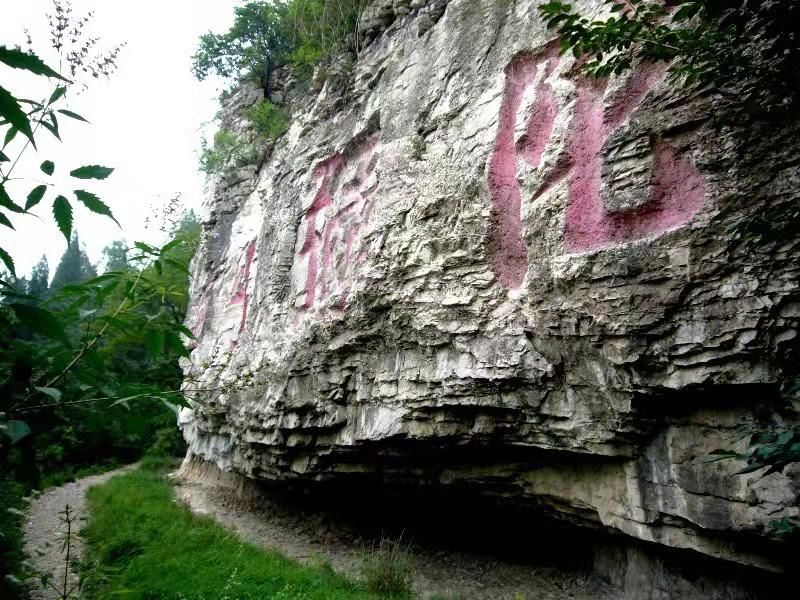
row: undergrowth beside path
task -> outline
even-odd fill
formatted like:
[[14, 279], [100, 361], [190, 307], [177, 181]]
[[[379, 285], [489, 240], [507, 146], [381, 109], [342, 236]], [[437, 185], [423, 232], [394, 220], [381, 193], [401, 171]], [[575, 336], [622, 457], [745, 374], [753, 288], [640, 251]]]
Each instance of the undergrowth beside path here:
[[90, 489], [88, 496], [90, 518], [85, 531], [88, 572], [94, 573], [84, 591], [88, 599], [117, 597], [132, 600], [198, 600], [202, 599], [257, 600], [373, 600], [404, 597], [375, 594], [335, 573], [329, 566], [304, 566], [275, 552], [266, 551], [244, 542], [209, 518], [197, 516], [175, 502], [173, 491], [160, 470], [141, 469], [115, 478], [103, 485]]

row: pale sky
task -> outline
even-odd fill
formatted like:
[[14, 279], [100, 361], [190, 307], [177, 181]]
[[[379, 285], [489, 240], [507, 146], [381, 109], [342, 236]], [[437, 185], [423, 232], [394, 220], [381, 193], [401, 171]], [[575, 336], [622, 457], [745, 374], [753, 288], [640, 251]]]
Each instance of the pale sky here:
[[[74, 188], [95, 192], [109, 205], [122, 226], [121, 231], [111, 220], [91, 213], [69, 198], [75, 209], [75, 225], [93, 263], [100, 259], [102, 248], [114, 240], [164, 242], [156, 226], [145, 230], [145, 220], [152, 210], [179, 192], [186, 207], [200, 209], [205, 177], [196, 169], [200, 141], [218, 109], [218, 96], [225, 83], [218, 81], [197, 82], [189, 71], [199, 35], [209, 30], [225, 31], [232, 23], [234, 0], [73, 0], [73, 15], [79, 16], [93, 9], [96, 15], [88, 28], [104, 48], [127, 42], [119, 57], [117, 72], [108, 80], [97, 80], [83, 94], [70, 94], [63, 106], [91, 120], [91, 126], [62, 116], [59, 121], [63, 145], [44, 131], [36, 138], [45, 141], [14, 171], [15, 176], [35, 179], [8, 184], [12, 197], [21, 205], [32, 187], [49, 179], [39, 171], [39, 164], [46, 158], [56, 163], [57, 192], [69, 197]], [[55, 195], [51, 189], [43, 202], [33, 210], [44, 218], [14, 215], [15, 232], [0, 226], [0, 245], [14, 256], [18, 276], [27, 275], [43, 253], [47, 255], [52, 273], [67, 244], [49, 213]], [[46, 13], [52, 12], [51, 0], [1, 0], [0, 45], [25, 45], [24, 27], [30, 29], [34, 51], [57, 69], [53, 52], [50, 48]], [[0, 81], [16, 95], [40, 99], [50, 93], [40, 86], [46, 80], [0, 65]], [[85, 164], [99, 164], [117, 169], [105, 182], [79, 183], [65, 175], [71, 170]], [[21, 147], [22, 134], [4, 151], [13, 159]]]

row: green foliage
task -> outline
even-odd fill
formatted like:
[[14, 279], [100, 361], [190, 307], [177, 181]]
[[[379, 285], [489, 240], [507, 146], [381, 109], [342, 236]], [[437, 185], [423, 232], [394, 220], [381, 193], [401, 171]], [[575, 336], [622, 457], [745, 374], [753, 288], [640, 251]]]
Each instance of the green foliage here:
[[225, 78], [251, 77], [260, 83], [264, 92], [264, 97], [269, 100], [271, 96], [270, 79], [275, 67], [283, 64], [290, 50], [290, 43], [287, 28], [287, 4], [283, 0], [248, 2], [234, 9], [235, 15], [233, 25], [229, 31], [223, 34], [206, 33], [201, 37], [198, 49], [193, 59], [193, 72], [200, 81], [213, 73]]
[[193, 63], [193, 72], [198, 79], [202, 80], [212, 73], [228, 78], [250, 77], [259, 82], [263, 89], [265, 99], [271, 100], [270, 77], [276, 67], [291, 63], [299, 75], [309, 77], [314, 66], [325, 61], [336, 49], [358, 52], [358, 24], [367, 0], [261, 0], [247, 3], [235, 9], [234, 24], [228, 32], [221, 34], [208, 33], [202, 36]]
[[401, 539], [395, 540], [383, 537], [378, 544], [370, 548], [366, 548], [362, 551], [361, 570], [362, 579], [369, 591], [386, 595], [393, 598], [414, 598], [410, 587], [413, 579], [413, 569], [410, 549]]
[[226, 130], [220, 130], [214, 135], [213, 147], [209, 147], [204, 140], [202, 144], [199, 169], [203, 172], [209, 174], [223, 174], [233, 169], [255, 164], [258, 157], [257, 150], [254, 145], [245, 141], [235, 134]]
[[[31, 147], [36, 148], [36, 134], [43, 128], [60, 141], [61, 140], [56, 112], [84, 121], [78, 114], [60, 107], [68, 87], [60, 83], [68, 81], [46, 65], [35, 54], [1, 46], [0, 51], [0, 63], [57, 80], [53, 91], [46, 100], [38, 101], [18, 98], [11, 92], [0, 85], [0, 128], [4, 140], [0, 157], [0, 223], [13, 228], [12, 216], [25, 215], [43, 201], [51, 184], [39, 184], [28, 191], [24, 190], [20, 193], [11, 189], [12, 177], [22, 155]], [[73, 220], [73, 208], [66, 194], [55, 194], [52, 203], [52, 213], [58, 227], [68, 241], [71, 235]], [[73, 168], [69, 174], [76, 179], [104, 179], [114, 170], [96, 165]], [[110, 209], [95, 195], [80, 189], [77, 193], [78, 197], [91, 211], [113, 218]], [[18, 133], [22, 133], [27, 139], [14, 160], [6, 152]], [[11, 274], [15, 275], [13, 258], [8, 250], [0, 248], [0, 259]], [[57, 166], [51, 160], [43, 160], [39, 170], [49, 178], [55, 173]], [[15, 201], [13, 197], [18, 195], [26, 198], [24, 204]]]
[[0, 478], [0, 597], [8, 599], [25, 597], [25, 585], [13, 576], [22, 570], [25, 557], [23, 549], [23, 532], [25, 503], [23, 499], [24, 493], [23, 486], [16, 482], [7, 478]]
[[605, 0], [613, 14], [606, 19], [594, 20], [580, 15], [570, 4], [554, 0], [538, 7], [548, 26], [559, 33], [562, 52], [571, 51], [575, 56], [585, 58], [582, 69], [593, 76], [602, 77], [626, 72], [642, 61], [670, 61], [670, 73], [676, 79], [689, 84], [709, 84], [724, 90], [733, 86], [746, 102], [766, 109], [783, 107], [796, 101], [800, 78], [800, 36], [796, 35], [796, 24], [800, 19], [800, 5], [792, 0], [759, 3], [746, 0], [677, 0], [665, 4], [660, 0]]
[[[201, 227], [195, 220], [183, 220], [168, 243], [159, 248], [138, 242], [125, 258], [126, 270], [110, 271], [84, 282], [54, 282], [56, 290], [42, 303], [31, 297], [16, 298], [0, 307], [0, 328], [6, 341], [0, 344], [0, 407], [6, 429], [4, 439], [0, 441], [0, 467], [32, 485], [38, 484], [42, 474], [59, 479], [104, 460], [123, 462], [134, 460], [152, 445], [175, 451], [181, 443], [175, 428], [175, 405], [186, 405], [186, 399], [179, 389], [182, 377], [176, 358], [188, 355], [182, 339], [192, 334], [182, 324], [186, 309], [189, 278], [186, 266], [196, 247]], [[68, 249], [62, 264], [70, 257], [81, 259], [77, 242]], [[7, 427], [19, 421], [29, 429], [21, 436]], [[155, 335], [160, 341], [156, 348], [146, 342]], [[161, 431], [168, 428], [175, 434], [171, 440]]]
[[[42, 478], [39, 487], [43, 490], [53, 487], [57, 487], [80, 479], [112, 470], [120, 466], [116, 458], [113, 457], [108, 459], [103, 459], [94, 464], [88, 466], [80, 467], [69, 464], [59, 466], [54, 470], [46, 472]], [[53, 444], [50, 450], [55, 452], [63, 456], [65, 449], [57, 444]]]
[[[743, 453], [728, 449], [718, 449], [711, 452], [706, 462], [715, 462], [720, 460], [737, 459], [744, 462], [744, 467], [737, 474], [746, 474], [764, 470], [763, 476], [782, 471], [786, 466], [800, 461], [800, 426], [765, 429], [747, 427], [741, 428], [733, 441], [738, 442], [749, 438], [747, 449]], [[768, 534], [776, 538], [795, 542], [800, 541], [800, 519], [787, 518], [769, 522]]]
[[288, 17], [292, 39], [291, 63], [300, 76], [309, 76], [316, 64], [323, 62], [338, 49], [344, 49], [356, 53], [359, 49], [358, 27], [361, 14], [367, 4], [367, 0], [294, 0], [289, 4]]
[[198, 517], [177, 503], [169, 486], [154, 468], [158, 463], [150, 468], [117, 477], [89, 491], [90, 520], [85, 530], [88, 548], [88, 559], [105, 577], [94, 579], [84, 591], [87, 599], [116, 597], [173, 599], [232, 598], [243, 600], [279, 599], [284, 600], [363, 600], [387, 597], [367, 592], [327, 569], [302, 566], [272, 551], [265, 551], [242, 541], [209, 518]]
[[257, 132], [260, 137], [269, 140], [274, 140], [284, 135], [289, 130], [289, 113], [284, 109], [275, 105], [267, 100], [262, 100], [247, 111], [246, 116], [253, 124]]
[[765, 469], [764, 475], [782, 471], [787, 465], [800, 461], [800, 425], [786, 429], [782, 428], [768, 429], [742, 428], [734, 439], [736, 442], [749, 438], [747, 450], [742, 454], [731, 450], [719, 449], [710, 453], [711, 457], [708, 462], [735, 458], [745, 462], [745, 466], [738, 473], [745, 474]]

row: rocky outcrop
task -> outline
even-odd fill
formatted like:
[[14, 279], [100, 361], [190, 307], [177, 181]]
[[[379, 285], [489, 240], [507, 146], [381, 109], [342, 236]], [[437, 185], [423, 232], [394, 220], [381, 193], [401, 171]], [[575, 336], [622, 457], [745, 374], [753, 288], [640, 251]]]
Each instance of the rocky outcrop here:
[[[372, 3], [364, 17], [364, 45], [347, 80], [330, 76], [313, 96], [293, 95], [293, 125], [255, 175], [247, 169], [212, 182], [206, 238], [195, 263], [189, 325], [197, 336], [185, 385], [201, 403], [179, 416], [191, 457], [253, 479], [303, 483], [371, 481], [496, 496], [588, 526], [769, 571], [781, 571], [784, 549], [765, 535], [769, 522], [798, 515], [798, 464], [777, 473], [740, 475], [737, 461], [708, 462], [710, 451], [746, 445], [731, 439], [740, 426], [779, 427], [796, 422], [797, 407], [782, 393], [795, 379], [799, 309], [797, 239], [747, 235], [748, 222], [783, 220], [798, 200], [798, 126], [758, 121], [724, 97], [671, 84], [662, 67], [645, 65], [623, 79], [585, 80], [571, 57], [559, 55], [531, 0], [384, 0]], [[588, 10], [603, 10], [600, 1], [580, 3]]]

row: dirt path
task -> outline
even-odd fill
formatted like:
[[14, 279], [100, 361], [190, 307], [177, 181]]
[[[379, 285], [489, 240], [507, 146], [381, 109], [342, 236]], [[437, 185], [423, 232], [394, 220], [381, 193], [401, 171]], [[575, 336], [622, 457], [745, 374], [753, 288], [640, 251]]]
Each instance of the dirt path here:
[[[86, 492], [91, 487], [104, 482], [116, 475], [133, 469], [136, 465], [131, 465], [97, 475], [87, 477], [46, 491], [30, 503], [27, 513], [27, 521], [25, 527], [25, 550], [33, 567], [38, 572], [51, 574], [55, 581], [63, 583], [65, 564], [64, 556], [61, 552], [62, 539], [64, 528], [59, 515], [69, 504], [70, 512], [76, 517], [75, 528], [80, 531], [86, 519]], [[43, 589], [37, 577], [31, 595], [32, 600], [50, 600], [60, 598], [52, 589]], [[82, 547], [81, 539], [77, 537], [72, 544], [71, 556], [77, 558], [81, 557]], [[78, 582], [77, 574], [69, 572], [69, 587]]]
[[[451, 600], [600, 600], [618, 597], [585, 571], [565, 569], [543, 564], [507, 562], [496, 557], [426, 545], [413, 547], [414, 589], [423, 599], [432, 598]], [[241, 502], [230, 489], [199, 481], [184, 482], [176, 486], [177, 497], [197, 514], [210, 516], [245, 539], [262, 547], [273, 549], [291, 558], [312, 564], [326, 561], [336, 570], [356, 579], [360, 573], [363, 540], [355, 534], [340, 527], [325, 525], [326, 515], [292, 514], [292, 507], [269, 501], [255, 505]], [[534, 545], [544, 540], [530, 540]]]

